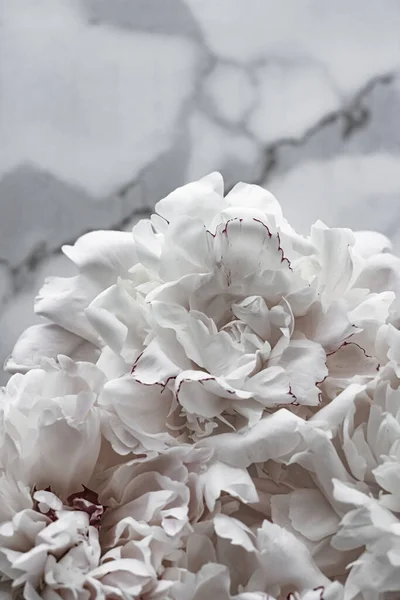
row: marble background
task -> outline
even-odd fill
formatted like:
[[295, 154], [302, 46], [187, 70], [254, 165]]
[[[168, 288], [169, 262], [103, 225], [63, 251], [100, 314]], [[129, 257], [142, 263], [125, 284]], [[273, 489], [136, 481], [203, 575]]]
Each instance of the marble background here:
[[400, 251], [400, 2], [396, 0], [286, 0], [50, 0], [0, 0], [0, 363], [4, 360], [22, 329], [37, 321], [33, 314], [33, 300], [45, 277], [52, 274], [69, 275], [74, 271], [60, 252], [61, 245], [73, 242], [81, 233], [98, 228], [127, 228], [150, 211], [155, 202], [177, 186], [217, 169], [223, 172], [228, 187], [241, 179], [271, 188], [281, 201], [288, 219], [302, 232], [319, 217], [330, 225], [346, 225], [358, 229], [374, 228], [387, 234]]

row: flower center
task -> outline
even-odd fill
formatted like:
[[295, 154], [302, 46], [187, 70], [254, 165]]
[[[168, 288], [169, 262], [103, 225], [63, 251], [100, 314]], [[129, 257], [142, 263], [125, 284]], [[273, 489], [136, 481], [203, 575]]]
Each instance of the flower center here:
[[[101, 519], [107, 507], [101, 504], [98, 497], [98, 494], [85, 486], [82, 486], [83, 490], [70, 495], [67, 499], [65, 504], [62, 506], [63, 510], [70, 510], [84, 512], [89, 516], [89, 524], [99, 530], [101, 526]], [[38, 512], [47, 516], [50, 520], [54, 522], [58, 520], [58, 510], [41, 502], [34, 498], [34, 503], [33, 508]], [[50, 486], [43, 491], [52, 493]], [[36, 490], [34, 490], [33, 497], [35, 494]]]

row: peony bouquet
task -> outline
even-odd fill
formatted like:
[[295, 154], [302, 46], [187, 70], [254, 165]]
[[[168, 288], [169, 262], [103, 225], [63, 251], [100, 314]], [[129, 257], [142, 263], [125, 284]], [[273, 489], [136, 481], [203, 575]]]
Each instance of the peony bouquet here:
[[240, 183], [224, 198], [222, 177], [216, 173], [173, 192], [158, 203], [151, 219], [139, 221], [131, 233], [102, 231], [88, 233], [63, 251], [77, 265], [76, 277], [48, 279], [36, 300], [35, 311], [46, 320], [22, 334], [5, 366], [13, 375], [0, 395], [0, 599], [41, 600], [384, 600], [400, 598], [400, 260], [391, 254], [387, 238], [377, 233], [330, 228], [317, 221], [306, 238], [296, 233], [284, 218], [278, 201], [263, 188]]

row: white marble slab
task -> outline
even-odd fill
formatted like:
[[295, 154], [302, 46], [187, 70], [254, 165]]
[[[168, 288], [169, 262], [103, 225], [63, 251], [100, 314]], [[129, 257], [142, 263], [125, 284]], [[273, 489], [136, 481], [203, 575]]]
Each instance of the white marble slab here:
[[71, 273], [71, 267], [58, 250], [92, 228], [121, 228], [149, 211], [156, 201], [177, 186], [213, 170], [222, 170], [229, 186], [242, 179], [268, 186], [278, 196], [290, 221], [303, 232], [319, 217], [331, 225], [378, 229], [391, 237], [400, 252], [400, 3], [396, 0], [337, 0], [333, 3], [309, 0], [286, 3], [267, 0], [4, 0], [0, 5], [1, 39], [0, 102], [0, 362], [4, 360], [20, 332], [35, 320], [32, 301], [45, 275]]

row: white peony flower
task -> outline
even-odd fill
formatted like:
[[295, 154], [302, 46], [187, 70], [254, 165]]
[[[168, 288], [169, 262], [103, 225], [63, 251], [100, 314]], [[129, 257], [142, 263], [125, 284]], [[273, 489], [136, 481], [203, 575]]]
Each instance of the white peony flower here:
[[92, 232], [63, 250], [79, 269], [75, 278], [51, 278], [37, 297], [35, 311], [48, 320], [27, 330], [20, 338], [6, 366], [14, 375], [0, 394], [0, 597], [9, 600], [376, 600], [394, 600], [400, 595], [400, 260], [389, 253], [390, 243], [381, 234], [328, 227], [318, 221], [305, 238], [288, 225], [274, 196], [254, 185], [238, 184], [224, 198], [222, 177], [215, 173], [173, 192], [157, 204], [154, 215], [135, 226], [132, 233]]
[[[132, 375], [135, 383], [154, 387], [154, 398], [166, 389], [164, 409], [170, 409], [168, 434], [173, 429], [188, 439], [198, 440], [211, 434], [256, 423], [267, 410], [284, 405], [300, 406], [299, 413], [307, 417], [354, 381], [365, 383], [373, 379], [379, 366], [375, 345], [376, 330], [388, 320], [394, 297], [392, 292], [371, 293], [354, 285], [366, 261], [353, 248], [356, 239], [350, 230], [326, 228], [322, 223], [315, 224], [308, 239], [295, 234], [282, 217], [279, 205], [269, 193], [256, 186], [237, 185], [224, 199], [220, 175], [214, 174], [195, 183], [185, 186], [158, 203], [152, 220], [142, 221], [132, 230], [141, 271], [134, 267], [129, 282], [120, 281], [93, 301], [85, 314], [111, 351], [126, 363], [133, 359]], [[114, 414], [123, 409], [116, 392], [114, 402], [105, 401], [112, 416], [108, 436], [119, 453], [128, 451], [119, 444], [125, 430], [127, 439], [136, 437], [135, 431]]]

